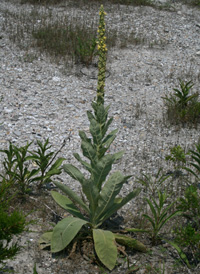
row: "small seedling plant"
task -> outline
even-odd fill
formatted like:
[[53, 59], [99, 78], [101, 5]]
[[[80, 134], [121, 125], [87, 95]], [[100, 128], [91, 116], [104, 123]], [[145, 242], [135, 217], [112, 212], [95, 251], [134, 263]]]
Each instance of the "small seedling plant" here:
[[140, 189], [136, 189], [123, 198], [118, 195], [123, 185], [131, 176], [125, 176], [119, 171], [114, 172], [109, 176], [113, 164], [122, 157], [123, 152], [112, 154], [106, 153], [116, 136], [117, 130], [113, 130], [107, 134], [108, 129], [114, 118], [108, 118], [109, 106], [104, 107], [104, 92], [106, 65], [106, 58], [107, 48], [105, 43], [106, 39], [105, 34], [105, 25], [104, 18], [105, 14], [103, 6], [101, 6], [99, 14], [100, 15], [97, 46], [99, 55], [98, 70], [98, 81], [96, 101], [92, 103], [93, 112], [88, 111], [87, 114], [90, 124], [90, 131], [91, 137], [88, 137], [84, 131], [80, 131], [81, 145], [82, 153], [89, 161], [84, 161], [78, 153], [73, 154], [80, 163], [90, 176], [86, 177], [76, 166], [69, 164], [62, 165], [65, 172], [80, 183], [82, 188], [83, 197], [81, 197], [74, 191], [66, 185], [56, 182], [56, 186], [65, 193], [65, 196], [55, 191], [51, 192], [52, 196], [56, 202], [70, 213], [74, 217], [67, 217], [60, 221], [54, 228], [52, 232], [45, 233], [40, 240], [40, 243], [49, 241], [52, 253], [58, 252], [64, 249], [77, 237], [85, 237], [89, 236], [93, 240], [96, 253], [101, 262], [110, 270], [114, 268], [117, 260], [117, 248], [116, 241], [123, 243], [128, 240], [128, 244], [136, 248], [146, 251], [145, 246], [130, 238], [125, 238], [121, 235], [103, 229], [103, 223], [124, 205], [139, 194]]
[[168, 155], [164, 158], [168, 161], [172, 161], [174, 164], [175, 169], [176, 169], [181, 166], [180, 165], [181, 163], [184, 164], [186, 163], [186, 155], [183, 149], [180, 145], [177, 145], [171, 148], [170, 149], [170, 155]]
[[192, 90], [193, 85], [192, 81], [185, 82], [179, 79], [180, 89], [174, 88], [174, 93], [166, 96], [162, 97], [167, 107], [167, 111], [168, 117], [173, 123], [176, 122], [186, 122], [193, 123], [197, 122], [200, 117], [200, 103], [198, 100], [199, 94], [197, 93], [191, 93], [191, 88]]
[[151, 240], [153, 245], [156, 245], [159, 241], [161, 239], [160, 234], [161, 230], [166, 223], [175, 216], [180, 214], [180, 213], [179, 209], [171, 213], [170, 210], [174, 204], [175, 202], [170, 203], [169, 205], [165, 206], [167, 198], [167, 196], [166, 192], [162, 192], [161, 190], [157, 190], [158, 198], [158, 202], [155, 198], [151, 197], [151, 199], [147, 198], [145, 198], [145, 199], [148, 204], [150, 208], [151, 214], [143, 214], [143, 216], [150, 224], [152, 228], [152, 229], [145, 230], [141, 229], [127, 228], [126, 230], [130, 232], [145, 232], [150, 234], [151, 236]]
[[29, 193], [31, 189], [30, 190], [30, 185], [34, 176], [40, 171], [36, 169], [29, 170], [29, 160], [28, 150], [30, 146], [33, 143], [28, 143], [24, 146], [20, 147], [15, 146], [10, 143], [9, 150], [1, 150], [1, 152], [5, 153], [7, 156], [3, 164], [5, 168], [6, 173], [9, 179], [9, 180], [13, 180], [18, 187], [19, 192], [23, 195]]
[[174, 230], [173, 229], [174, 240], [169, 242], [177, 251], [179, 255], [182, 260], [189, 268], [193, 268], [199, 263], [200, 259], [200, 201], [200, 195], [196, 186], [191, 185], [186, 189], [184, 197], [179, 198], [179, 201], [176, 209], [180, 210], [181, 214], [186, 220], [183, 225], [176, 226]]
[[[32, 151], [28, 150], [32, 143], [27, 143], [25, 146], [19, 147], [16, 146], [11, 143], [9, 144], [9, 148], [4, 150], [0, 150], [0, 152], [4, 153], [6, 156], [3, 163], [5, 175], [0, 175], [0, 177], [15, 183], [12, 185], [18, 187], [18, 192], [23, 195], [27, 194], [31, 192], [31, 186], [34, 182], [39, 189], [45, 184], [51, 182], [51, 178], [53, 175], [57, 175], [61, 173], [61, 169], [60, 167], [65, 158], [58, 158], [56, 161], [55, 159], [57, 155], [61, 150], [65, 144], [64, 142], [60, 149], [56, 153], [47, 151], [52, 147], [48, 145], [50, 144], [48, 139], [43, 143], [37, 140], [38, 150]], [[31, 163], [35, 165], [35, 168], [31, 168]]]
[[40, 188], [45, 184], [51, 182], [51, 178], [53, 175], [57, 175], [61, 173], [61, 169], [60, 167], [63, 162], [66, 158], [59, 158], [54, 162], [55, 159], [58, 153], [61, 151], [65, 144], [65, 142], [63, 142], [63, 144], [59, 150], [56, 153], [52, 152], [48, 152], [48, 151], [51, 147], [51, 145], [49, 145], [49, 139], [45, 139], [44, 145], [41, 141], [37, 140], [38, 150], [33, 151], [29, 151], [32, 156], [29, 157], [29, 160], [32, 160], [37, 165], [38, 169], [37, 169], [40, 173], [40, 175], [34, 178], [32, 181], [37, 183], [38, 188]]

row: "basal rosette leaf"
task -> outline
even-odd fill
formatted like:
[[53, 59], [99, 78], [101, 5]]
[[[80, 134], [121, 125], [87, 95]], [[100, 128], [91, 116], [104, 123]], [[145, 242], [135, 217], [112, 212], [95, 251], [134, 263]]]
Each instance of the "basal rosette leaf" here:
[[39, 240], [38, 242], [41, 249], [44, 249], [51, 246], [51, 242], [52, 234], [53, 233], [51, 230], [50, 232], [46, 232], [43, 234], [42, 235]]
[[88, 222], [82, 219], [72, 217], [68, 217], [58, 222], [58, 224], [54, 227], [51, 240], [51, 251], [54, 252], [58, 252], [62, 250], [67, 247], [67, 246], [75, 237], [82, 227], [84, 225], [88, 223]]
[[93, 235], [95, 250], [100, 261], [110, 270], [112, 270], [115, 266], [117, 258], [117, 247], [115, 243], [115, 238], [112, 232], [108, 231], [105, 231], [101, 229], [93, 229]]

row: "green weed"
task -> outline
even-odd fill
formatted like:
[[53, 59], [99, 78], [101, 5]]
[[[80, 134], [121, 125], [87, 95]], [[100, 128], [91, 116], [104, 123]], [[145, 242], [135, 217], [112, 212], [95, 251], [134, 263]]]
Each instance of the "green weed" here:
[[[191, 157], [193, 161], [193, 162], [188, 163], [195, 169], [193, 171], [192, 169], [187, 167], [188, 168], [184, 168], [191, 173], [198, 179], [199, 179], [200, 169], [200, 143], [196, 145], [195, 144], [196, 150], [190, 150]], [[199, 184], [199, 181], [198, 182]]]
[[13, 210], [15, 211], [9, 213], [10, 207], [10, 203], [13, 197], [8, 193], [10, 193], [10, 189], [12, 185], [9, 181], [3, 180], [0, 183], [0, 271], [4, 271], [4, 268], [6, 271], [5, 265], [5, 261], [9, 259], [11, 259], [19, 252], [20, 248], [20, 246], [18, 242], [12, 242], [13, 237], [16, 235], [20, 234], [24, 231], [27, 224], [26, 221], [25, 217], [23, 213], [17, 210]]
[[151, 236], [151, 240], [153, 245], [155, 245], [159, 242], [160, 238], [160, 234], [161, 230], [166, 223], [174, 217], [179, 214], [180, 214], [180, 210], [177, 210], [171, 213], [170, 214], [170, 210], [175, 203], [175, 202], [170, 203], [169, 205], [165, 206], [167, 198], [167, 195], [164, 191], [164, 193], [159, 190], [157, 191], [158, 195], [158, 201], [154, 198], [153, 197], [149, 198], [145, 198], [145, 199], [149, 206], [152, 214], [143, 214], [143, 216], [150, 224], [152, 228], [152, 229], [145, 230], [147, 229], [141, 229], [127, 228], [126, 230], [130, 232], [142, 232], [149, 233]]
[[[5, 153], [6, 156], [3, 162], [4, 169], [6, 174], [4, 175], [0, 175], [2, 177], [6, 180], [13, 182], [13, 186], [17, 188], [22, 195], [23, 196], [30, 193], [34, 182], [40, 188], [45, 184], [51, 182], [50, 178], [54, 175], [60, 174], [61, 172], [60, 166], [65, 159], [64, 158], [60, 158], [55, 161], [57, 155], [65, 144], [63, 144], [60, 149], [57, 153], [52, 152], [46, 153], [52, 146], [48, 146], [49, 140], [47, 139], [43, 145], [40, 141], [37, 141], [38, 149], [37, 151], [30, 151], [29, 148], [32, 143], [27, 143], [27, 145], [20, 147], [14, 146], [11, 142], [8, 149], [0, 150], [0, 152]], [[31, 161], [35, 167], [36, 168], [31, 168]], [[41, 174], [38, 176], [39, 172]]]
[[173, 94], [167, 95], [163, 98], [164, 101], [167, 108], [167, 114], [168, 118], [171, 123], [181, 123], [179, 122], [186, 123], [196, 123], [199, 121], [200, 117], [200, 103], [198, 100], [199, 94], [197, 93], [191, 94], [191, 89], [193, 85], [191, 81], [187, 82], [186, 83], [180, 80], [180, 89], [175, 88]]

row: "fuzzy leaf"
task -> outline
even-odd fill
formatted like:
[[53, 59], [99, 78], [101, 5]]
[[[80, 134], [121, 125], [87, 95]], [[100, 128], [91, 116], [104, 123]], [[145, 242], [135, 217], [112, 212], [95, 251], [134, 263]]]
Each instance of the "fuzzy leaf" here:
[[126, 204], [131, 200], [137, 196], [138, 196], [141, 191], [141, 189], [136, 189], [136, 190], [128, 194], [126, 197], [122, 198], [115, 198], [114, 204], [109, 208], [107, 210], [99, 219], [100, 222], [97, 224], [100, 225], [102, 223], [116, 212], [122, 207]]
[[117, 248], [115, 242], [115, 238], [112, 232], [99, 229], [93, 229], [93, 235], [95, 250], [100, 261], [110, 270], [112, 270], [115, 266], [117, 258]]
[[107, 211], [107, 209], [113, 205], [116, 197], [117, 195], [120, 191], [122, 187], [124, 182], [129, 178], [129, 176], [125, 177], [118, 171], [114, 173], [113, 173], [106, 182], [100, 194], [99, 200], [98, 203], [98, 207], [95, 214], [95, 218], [98, 222], [99, 217]]
[[124, 153], [124, 151], [122, 151], [115, 153], [113, 156], [115, 157], [115, 161], [116, 161], [122, 158], [122, 157]]
[[107, 131], [113, 120], [113, 117], [111, 117], [105, 125], [102, 131], [102, 137], [104, 137]]
[[39, 240], [38, 242], [41, 249], [45, 249], [46, 247], [50, 247], [51, 245], [52, 232], [53, 234], [52, 230], [51, 232], [46, 232], [43, 234], [42, 235]]
[[96, 150], [94, 149], [92, 144], [88, 142], [84, 141], [82, 141], [81, 146], [83, 153], [83, 155], [87, 158], [92, 162], [96, 159], [97, 155], [96, 154]]
[[91, 143], [91, 139], [89, 137], [88, 139], [84, 131], [79, 131], [79, 135], [82, 141], [88, 142]]
[[51, 251], [54, 252], [58, 252], [64, 249], [75, 237], [82, 227], [84, 225], [88, 222], [87, 221], [77, 218], [71, 217], [67, 217], [59, 222], [54, 228], [53, 230], [51, 242]]
[[82, 164], [84, 168], [90, 172], [91, 172], [91, 165], [81, 159], [80, 155], [77, 153], [75, 153], [73, 154], [76, 159]]
[[77, 217], [81, 219], [85, 220], [84, 216], [82, 215], [76, 206], [74, 206], [74, 205], [70, 199], [63, 195], [55, 191], [51, 191], [51, 194], [53, 198], [57, 203], [58, 204], [63, 208], [65, 209], [71, 214], [75, 217]]
[[63, 167], [64, 171], [68, 174], [74, 179], [80, 182], [82, 186], [83, 182], [84, 184], [85, 179], [84, 175], [79, 171], [79, 169], [74, 166], [70, 164], [67, 164], [63, 165]]
[[117, 134], [118, 129], [116, 129], [114, 130], [108, 134], [102, 142], [102, 145], [106, 147], [108, 149], [116, 137], [116, 132]]
[[72, 199], [72, 201], [76, 202], [78, 204], [88, 213], [90, 213], [90, 211], [88, 207], [78, 195], [67, 186], [59, 182], [54, 182], [55, 185]]
[[92, 174], [94, 177], [94, 183], [100, 191], [102, 183], [104, 182], [111, 169], [115, 159], [114, 158], [113, 156], [108, 154], [109, 155], [106, 155], [99, 160], [95, 166], [93, 164], [92, 167]]
[[98, 145], [100, 144], [102, 140], [101, 129], [100, 125], [97, 121], [93, 119], [93, 120], [90, 121], [90, 132], [93, 138], [93, 140], [94, 144]]

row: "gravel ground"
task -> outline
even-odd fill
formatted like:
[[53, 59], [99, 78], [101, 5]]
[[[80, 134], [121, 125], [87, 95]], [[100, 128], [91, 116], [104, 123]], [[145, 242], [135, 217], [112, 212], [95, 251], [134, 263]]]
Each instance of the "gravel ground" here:
[[[157, 9], [150, 7], [128, 7], [116, 5], [104, 5], [107, 13], [106, 24], [111, 29], [127, 35], [125, 39], [130, 41], [126, 47], [117, 47], [109, 49], [107, 65], [109, 74], [106, 80], [106, 91], [105, 100], [106, 104], [111, 104], [110, 115], [114, 116], [114, 121], [111, 128], [119, 128], [118, 137], [110, 149], [114, 151], [125, 150], [124, 158], [114, 167], [128, 174], [134, 174], [133, 178], [123, 189], [122, 194], [126, 194], [131, 189], [136, 186], [135, 179], [143, 173], [155, 174], [161, 166], [168, 171], [171, 167], [163, 160], [171, 147], [178, 143], [187, 149], [199, 139], [199, 125], [192, 127], [176, 125], [171, 127], [166, 120], [165, 110], [162, 97], [168, 92], [172, 92], [174, 87], [178, 87], [178, 78], [194, 81], [194, 91], [199, 91], [200, 69], [200, 9], [175, 2], [171, 4], [170, 9]], [[92, 69], [77, 65], [72, 68], [66, 68], [61, 61], [59, 64], [53, 63], [45, 54], [40, 54], [28, 44], [30, 40], [25, 38], [26, 49], [20, 48], [10, 40], [10, 28], [7, 22], [9, 14], [30, 13], [37, 8], [29, 4], [21, 5], [19, 0], [11, 1], [1, 0], [0, 11], [0, 93], [2, 99], [0, 106], [0, 149], [6, 148], [9, 141], [19, 145], [24, 145], [28, 141], [33, 141], [33, 149], [37, 140], [49, 139], [54, 150], [58, 150], [65, 139], [67, 144], [59, 155], [66, 158], [68, 162], [75, 163], [72, 153], [80, 151], [80, 139], [78, 133], [79, 129], [89, 130], [86, 115], [86, 110], [91, 109], [91, 102], [95, 96], [97, 80], [92, 77]], [[38, 218], [38, 226], [32, 229], [38, 233], [24, 233], [20, 239], [25, 249], [13, 260], [7, 264], [13, 267], [16, 273], [33, 274], [33, 265], [36, 261], [39, 274], [74, 273], [103, 273], [98, 268], [77, 256], [74, 260], [53, 258], [48, 251], [40, 251], [37, 244], [37, 240], [44, 229], [44, 222], [36, 215], [31, 216]], [[168, 247], [167, 253], [161, 253], [159, 247], [154, 247], [151, 254], [131, 254], [130, 262], [141, 266], [137, 273], [160, 273], [146, 270], [145, 265], [159, 265], [159, 262], [165, 262], [165, 273], [200, 273], [199, 266], [192, 272], [183, 266], [175, 267], [174, 251]], [[87, 9], [74, 6], [69, 0], [67, 3], [50, 8], [53, 14], [75, 14], [83, 19], [87, 11], [88, 18], [98, 19], [98, 5], [91, 6]], [[124, 207], [120, 213], [123, 217], [129, 211], [136, 212], [142, 208], [141, 196]], [[132, 31], [145, 37], [143, 44], [133, 45], [130, 38]], [[69, 184], [78, 191], [79, 185], [63, 174], [60, 180]], [[125, 273], [127, 268], [125, 264], [111, 272], [112, 273]], [[15, 24], [15, 17], [11, 23]], [[30, 61], [31, 55], [35, 57]]]

